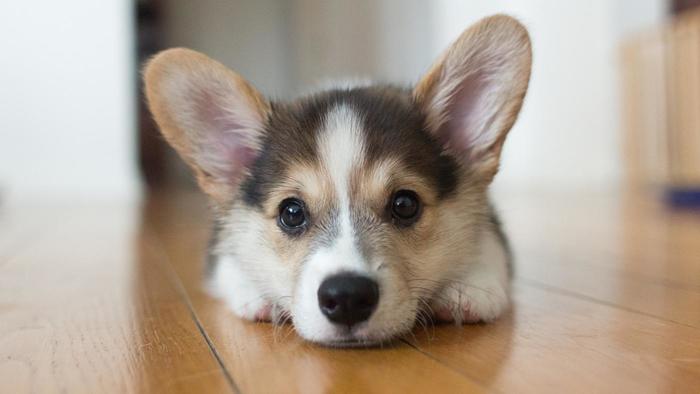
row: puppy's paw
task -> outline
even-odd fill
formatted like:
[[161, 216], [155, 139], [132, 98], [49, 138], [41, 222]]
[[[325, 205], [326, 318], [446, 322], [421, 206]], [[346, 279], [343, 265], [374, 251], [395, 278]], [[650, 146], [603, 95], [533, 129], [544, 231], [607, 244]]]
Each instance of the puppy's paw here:
[[235, 314], [244, 319], [252, 321], [272, 321], [272, 304], [265, 299], [251, 281], [243, 280], [239, 277], [234, 286], [224, 290], [225, 294], [223, 296]]
[[509, 307], [509, 285], [508, 266], [509, 256], [504, 244], [494, 229], [483, 233], [481, 253], [478, 259], [465, 267], [464, 272], [456, 277], [460, 280], [449, 281], [443, 289], [436, 294], [430, 305], [435, 317], [438, 321], [461, 323], [489, 322], [495, 320]]
[[442, 290], [432, 301], [431, 308], [437, 321], [444, 322], [454, 322], [458, 324], [463, 324], [494, 321], [507, 309], [509, 302], [508, 292], [504, 285], [497, 283], [487, 283], [479, 284], [461, 283], [451, 285]]
[[215, 271], [210, 280], [209, 289], [214, 295], [222, 299], [226, 302], [236, 315], [244, 319], [254, 321], [271, 321], [272, 317], [273, 305], [266, 298], [253, 282], [241, 271], [237, 267], [231, 258], [221, 257]]
[[239, 302], [235, 299], [239, 297], [234, 296], [232, 300], [229, 300], [229, 304], [233, 310], [235, 314], [244, 319], [252, 321], [268, 322], [272, 321], [272, 305], [262, 299]]

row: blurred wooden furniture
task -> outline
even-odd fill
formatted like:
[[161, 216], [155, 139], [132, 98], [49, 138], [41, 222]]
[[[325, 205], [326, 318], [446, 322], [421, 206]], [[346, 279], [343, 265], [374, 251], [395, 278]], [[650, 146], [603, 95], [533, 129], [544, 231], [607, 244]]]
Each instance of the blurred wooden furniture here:
[[137, 115], [137, 160], [141, 176], [147, 187], [162, 187], [170, 183], [172, 177], [169, 173], [170, 163], [173, 155], [168, 154], [170, 149], [164, 141], [146, 105], [141, 78], [141, 68], [148, 59], [159, 51], [163, 49], [164, 35], [163, 27], [164, 21], [164, 3], [160, 0], [139, 0], [134, 2], [136, 19], [135, 31], [137, 58], [135, 74], [138, 94], [136, 106], [138, 110]]
[[700, 0], [671, 0], [671, 13], [677, 14], [700, 6]]
[[[700, 9], [693, 8], [675, 16], [665, 25], [657, 29], [645, 32], [627, 40], [622, 49], [623, 111], [625, 126], [625, 137], [623, 143], [625, 147], [628, 178], [633, 184], [658, 185], [673, 189], [700, 191]], [[677, 9], [684, 9], [694, 2], [677, 3]]]
[[201, 292], [199, 283], [208, 228], [204, 199], [196, 195], [153, 196], [142, 204], [60, 205], [3, 207], [0, 213], [0, 393], [238, 392], [243, 393], [402, 392], [431, 393], [454, 392], [533, 392], [696, 393], [700, 384], [700, 213], [675, 213], [643, 195], [511, 193], [497, 196], [518, 259], [513, 287], [514, 307], [505, 317], [490, 325], [420, 327], [393, 347], [381, 349], [332, 350], [305, 343], [289, 328], [240, 321], [224, 305]]

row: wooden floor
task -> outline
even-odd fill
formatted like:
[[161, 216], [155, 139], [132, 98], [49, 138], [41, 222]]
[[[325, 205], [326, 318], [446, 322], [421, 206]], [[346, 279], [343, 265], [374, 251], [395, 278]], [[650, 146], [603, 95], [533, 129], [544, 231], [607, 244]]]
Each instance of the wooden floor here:
[[504, 193], [497, 198], [517, 255], [513, 310], [495, 324], [462, 327], [444, 326], [416, 331], [393, 348], [336, 351], [304, 343], [289, 328], [243, 322], [198, 288], [208, 219], [202, 198], [165, 193], [140, 204], [80, 204], [31, 205], [0, 208], [0, 393], [43, 392], [87, 393], [162, 392], [320, 393], [325, 392], [582, 392], [700, 392], [700, 213], [667, 211], [652, 199], [613, 193], [581, 194]]

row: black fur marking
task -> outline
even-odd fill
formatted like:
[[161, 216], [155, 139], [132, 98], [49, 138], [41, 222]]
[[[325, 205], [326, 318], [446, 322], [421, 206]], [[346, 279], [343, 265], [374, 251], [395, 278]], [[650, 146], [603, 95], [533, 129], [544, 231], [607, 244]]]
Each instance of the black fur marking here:
[[366, 142], [367, 158], [370, 163], [389, 156], [400, 157], [405, 166], [425, 178], [437, 190], [439, 199], [446, 198], [454, 192], [457, 184], [457, 164], [453, 158], [444, 154], [441, 146], [427, 129], [425, 116], [413, 101], [409, 90], [389, 86], [379, 86], [354, 90], [346, 101], [363, 119]]
[[243, 182], [241, 188], [243, 201], [250, 206], [260, 207], [270, 189], [284, 174], [286, 168], [293, 162], [313, 162], [316, 158], [316, 134], [322, 123], [327, 108], [312, 100], [302, 104], [272, 104], [271, 115], [266, 125], [262, 145], [262, 151], [253, 164], [249, 175]]
[[452, 157], [444, 154], [439, 143], [427, 130], [425, 116], [413, 100], [409, 90], [388, 86], [373, 86], [360, 88], [331, 90], [290, 103], [274, 103], [264, 134], [261, 153], [252, 166], [250, 174], [241, 186], [242, 200], [250, 206], [260, 207], [271, 189], [284, 174], [287, 167], [293, 162], [312, 163], [318, 160], [316, 137], [322, 128], [325, 117], [332, 110], [341, 105], [349, 106], [362, 120], [367, 150], [367, 159], [370, 163], [390, 155], [401, 159], [406, 166], [429, 181], [437, 191], [440, 200], [449, 196], [456, 190], [458, 165]]

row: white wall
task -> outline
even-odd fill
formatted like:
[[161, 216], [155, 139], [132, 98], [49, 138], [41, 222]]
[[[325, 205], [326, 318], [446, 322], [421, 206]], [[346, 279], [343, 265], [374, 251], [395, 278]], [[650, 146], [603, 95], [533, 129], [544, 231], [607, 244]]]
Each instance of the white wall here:
[[[506, 145], [503, 170], [498, 179], [500, 184], [588, 186], [613, 183], [621, 176], [619, 124], [617, 49], [621, 36], [663, 19], [666, 0], [604, 0], [576, 1], [532, 0], [377, 0], [337, 1], [315, 0], [273, 1], [167, 0], [170, 44], [190, 46], [205, 52], [238, 70], [267, 94], [286, 97], [319, 80], [355, 75], [398, 82], [413, 82], [439, 52], [469, 24], [486, 15], [502, 11], [519, 17], [531, 30], [535, 54], [531, 89], [520, 119]], [[133, 196], [138, 190], [135, 154], [132, 4], [121, 0], [78, 0], [67, 2], [36, 0], [7, 2], [0, 13], [0, 45], [4, 49], [0, 65], [0, 198], [14, 200], [38, 196], [42, 198], [96, 198]]]
[[654, 24], [663, 19], [665, 12], [665, 0], [599, 0], [577, 1], [529, 0], [498, 0], [482, 1], [436, 0], [435, 4], [434, 23], [435, 28], [434, 43], [435, 53], [448, 44], [468, 25], [484, 16], [495, 13], [505, 13], [518, 17], [529, 29], [533, 43], [534, 59], [530, 88], [523, 111], [506, 144], [502, 169], [496, 181], [502, 185], [510, 185], [542, 187], [572, 187], [607, 186], [619, 181], [622, 171], [620, 137], [619, 82], [618, 51], [621, 38], [626, 34]]
[[434, 7], [427, 0], [292, 0], [290, 25], [292, 53], [290, 66], [292, 70], [293, 90], [304, 92], [315, 86], [324, 84], [330, 80], [357, 79], [366, 79], [402, 83], [415, 82], [429, 64], [432, 46], [432, 21], [430, 16]]
[[45, 200], [66, 199], [120, 198], [136, 195], [138, 188], [134, 155], [134, 82], [132, 44], [132, 3], [120, 0], [76, 0], [67, 2], [48, 0], [4, 2], [0, 14], [0, 46], [2, 53], [0, 64], [0, 199], [13, 201], [40, 198]]
[[290, 15], [291, 3], [287, 1], [271, 0], [165, 0], [163, 3], [165, 27], [166, 47], [185, 46], [202, 52], [234, 69], [250, 81], [265, 94], [275, 96], [284, 96], [289, 95], [291, 55], [288, 19]]
[[431, 49], [431, 3], [423, 0], [256, 0], [164, 0], [166, 47], [185, 46], [201, 51], [234, 69], [267, 95], [287, 98], [308, 90], [313, 86], [331, 79], [364, 78], [409, 82], [415, 80], [426, 66]]

